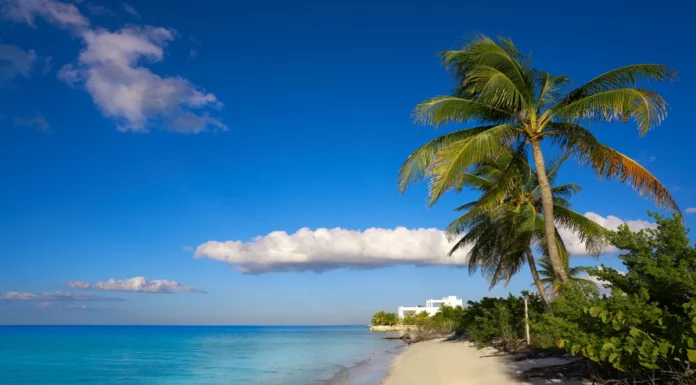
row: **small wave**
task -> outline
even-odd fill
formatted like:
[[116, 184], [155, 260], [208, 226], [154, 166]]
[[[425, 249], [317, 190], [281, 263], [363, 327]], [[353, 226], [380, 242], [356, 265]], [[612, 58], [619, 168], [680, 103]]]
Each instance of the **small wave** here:
[[321, 383], [321, 385], [360, 385], [379, 384], [382, 379], [387, 375], [393, 360], [405, 347], [405, 345], [392, 348], [383, 352], [375, 354], [369, 358], [358, 362], [348, 367], [339, 365], [339, 369], [333, 377]]

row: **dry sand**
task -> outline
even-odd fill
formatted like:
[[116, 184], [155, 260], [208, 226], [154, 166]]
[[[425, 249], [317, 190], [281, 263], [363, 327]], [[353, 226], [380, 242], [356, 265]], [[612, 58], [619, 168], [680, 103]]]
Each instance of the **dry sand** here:
[[[555, 365], [566, 362], [556, 358], [552, 358], [514, 362], [502, 357], [491, 357], [497, 351], [491, 348], [479, 350], [469, 343], [439, 340], [434, 340], [414, 344], [410, 346], [401, 355], [396, 358], [389, 374], [383, 381], [382, 385], [496, 385], [526, 384], [523, 382], [513, 379], [514, 375], [532, 367]], [[581, 382], [565, 382], [560, 380], [536, 380], [532, 384], [552, 384], [557, 383], [572, 384], [581, 384]]]

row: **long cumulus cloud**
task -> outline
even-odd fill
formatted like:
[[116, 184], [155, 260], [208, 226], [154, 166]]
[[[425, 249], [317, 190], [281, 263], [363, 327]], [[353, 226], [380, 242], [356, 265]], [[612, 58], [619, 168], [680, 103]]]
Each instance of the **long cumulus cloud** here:
[[[264, 236], [258, 236], [247, 242], [237, 240], [221, 241], [208, 241], [198, 246], [194, 254], [195, 258], [211, 259], [234, 265], [240, 272], [248, 274], [259, 274], [269, 272], [296, 271], [313, 271], [318, 272], [341, 268], [369, 269], [393, 265], [435, 266], [439, 265], [460, 266], [466, 265], [468, 249], [460, 250], [451, 257], [446, 256], [452, 245], [442, 230], [436, 229], [408, 229], [400, 226], [394, 229], [380, 228], [371, 228], [363, 231], [338, 228], [329, 229], [323, 228], [314, 230], [303, 228], [292, 234], [281, 231], [276, 231]], [[589, 212], [585, 216], [612, 230], [625, 223], [633, 230], [655, 227], [652, 223], [641, 220], [632, 220], [626, 221], [614, 216], [603, 217], [595, 213]], [[570, 252], [576, 256], [587, 255], [583, 244], [576, 235], [564, 229], [560, 229], [561, 235], [564, 239]], [[611, 245], [603, 252], [608, 253], [616, 251]]]
[[218, 118], [211, 116], [222, 108], [222, 104], [215, 95], [204, 91], [187, 80], [178, 76], [163, 77], [151, 71], [145, 64], [163, 61], [164, 50], [177, 35], [171, 29], [146, 25], [125, 27], [115, 31], [93, 26], [88, 18], [82, 14], [76, 5], [55, 0], [0, 0], [0, 14], [4, 19], [36, 27], [36, 19], [41, 18], [81, 39], [84, 46], [76, 62], [64, 65], [58, 73], [58, 78], [70, 85], [82, 87], [91, 95], [94, 102], [104, 115], [116, 121], [118, 130], [127, 131], [146, 132], [155, 125], [160, 124], [167, 130], [185, 133], [197, 133], [210, 130], [227, 130], [226, 125]]

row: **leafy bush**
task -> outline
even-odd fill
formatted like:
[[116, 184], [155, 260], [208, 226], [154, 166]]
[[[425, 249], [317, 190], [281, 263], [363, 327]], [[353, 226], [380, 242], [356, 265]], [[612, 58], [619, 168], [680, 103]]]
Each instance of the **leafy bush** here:
[[465, 311], [461, 306], [454, 307], [446, 306], [442, 306], [438, 310], [432, 317], [425, 311], [410, 315], [406, 315], [402, 320], [402, 324], [416, 327], [411, 332], [415, 338], [421, 340], [434, 338], [452, 334], [460, 323]]
[[[524, 341], [525, 335], [524, 298], [510, 295], [506, 298], [484, 298], [477, 302], [469, 301], [456, 331], [460, 335], [467, 334], [470, 340], [481, 345], [494, 345], [506, 351], [515, 350], [521, 346]], [[543, 304], [538, 295], [524, 292], [522, 296], [527, 296], [530, 320], [537, 320], [544, 311]]]
[[696, 361], [696, 249], [690, 245], [686, 230], [679, 218], [664, 218], [651, 213], [657, 222], [657, 228], [631, 232], [625, 225], [610, 234], [611, 243], [624, 252], [620, 256], [627, 270], [625, 274], [607, 267], [588, 269], [588, 272], [606, 283], [605, 287], [611, 287], [611, 296], [581, 290], [576, 287], [564, 287], [560, 296], [553, 303], [554, 316], [544, 315], [542, 321], [534, 326], [536, 333], [545, 336], [542, 345], [549, 346], [554, 344], [574, 355], [589, 358], [595, 379], [628, 384], [645, 382], [656, 383], [696, 383], [696, 375], [691, 367]]
[[399, 324], [399, 316], [395, 313], [390, 313], [383, 311], [379, 311], [372, 316], [371, 325], [376, 326], [393, 326]]

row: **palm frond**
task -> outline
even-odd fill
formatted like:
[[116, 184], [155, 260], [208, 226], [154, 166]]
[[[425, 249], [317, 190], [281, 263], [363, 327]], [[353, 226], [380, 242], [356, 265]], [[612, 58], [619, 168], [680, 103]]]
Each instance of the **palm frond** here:
[[461, 192], [465, 186], [476, 190], [484, 190], [493, 186], [493, 182], [481, 176], [470, 173], [463, 173], [459, 179], [457, 183], [457, 191]]
[[[574, 184], [565, 184], [557, 186], [551, 188], [552, 193], [554, 197], [561, 198], [565, 200], [570, 198], [582, 190], [581, 186]], [[564, 203], [562, 206], [566, 206]]]
[[619, 88], [634, 87], [640, 79], [663, 81], [673, 81], [677, 79], [677, 74], [675, 70], [666, 66], [657, 64], [637, 64], [620, 67], [609, 71], [593, 79], [572, 91], [558, 104], [561, 105], [566, 105], [591, 95], [601, 92]]
[[[441, 55], [443, 63], [455, 72], [460, 79], [466, 79], [472, 70], [482, 66], [494, 67], [509, 80], [524, 98], [525, 102], [530, 106], [533, 93], [533, 78], [530, 79], [530, 72], [525, 67], [523, 57], [509, 40], [499, 39], [500, 44], [489, 37], [481, 34], [475, 34], [469, 38], [466, 44], [459, 50], [444, 51]], [[476, 92], [472, 94], [463, 83], [458, 93], [476, 96]]]
[[514, 189], [519, 189], [521, 184], [530, 176], [530, 171], [525, 147], [522, 143], [513, 151], [505, 151], [496, 157], [494, 161], [489, 160], [490, 165], [477, 167], [475, 172], [486, 172], [490, 180], [494, 182], [483, 191], [482, 195], [478, 199], [476, 207], [471, 209], [477, 213], [482, 213], [487, 212], [496, 207], [499, 207], [507, 196], [511, 195]]
[[572, 102], [555, 107], [551, 110], [553, 119], [576, 123], [582, 120], [593, 122], [606, 122], [619, 121], [626, 122], [632, 118], [638, 126], [640, 136], [644, 135], [652, 128], [660, 124], [667, 114], [667, 105], [663, 98], [656, 92], [638, 88], [619, 88], [595, 93], [576, 100]]
[[570, 157], [570, 153], [566, 153], [562, 155], [551, 159], [545, 162], [545, 166], [547, 174], [547, 178], [550, 184], [553, 184], [560, 169], [564, 162]]
[[453, 96], [438, 96], [424, 101], [418, 104], [412, 112], [412, 116], [415, 122], [437, 127], [452, 122], [457, 122], [462, 123], [472, 121], [495, 124], [508, 123], [514, 121], [514, 117], [513, 113], [492, 105], [477, 101]]
[[554, 208], [555, 220], [557, 224], [571, 231], [577, 235], [582, 242], [584, 242], [586, 251], [591, 255], [598, 256], [608, 244], [606, 233], [607, 230], [597, 223], [581, 214], [567, 208], [556, 206]]
[[562, 86], [570, 82], [571, 81], [569, 77], [564, 75], [558, 76], [553, 76], [546, 72], [537, 72], [535, 76], [537, 87], [539, 90], [536, 100], [535, 107], [538, 111], [543, 108], [551, 106], [561, 100], [562, 90]]
[[555, 143], [559, 145], [565, 150], [577, 155], [581, 164], [590, 166], [598, 176], [608, 179], [616, 178], [623, 183], [627, 182], [642, 195], [650, 197], [658, 206], [663, 207], [676, 214], [681, 215], [680, 208], [665, 186], [653, 175], [634, 160], [621, 153], [602, 144], [586, 129], [578, 125], [567, 123], [550, 123], [548, 136]]
[[458, 175], [464, 172], [472, 165], [501, 151], [516, 135], [515, 127], [507, 125], [500, 125], [483, 131], [464, 140], [452, 143], [447, 147], [441, 149], [437, 154], [430, 170], [431, 174], [429, 196], [429, 205], [435, 204], [444, 193], [458, 186]]
[[398, 187], [401, 193], [402, 193], [410, 186], [421, 181], [429, 176], [428, 174], [437, 153], [444, 148], [449, 146], [454, 143], [464, 141], [472, 137], [497, 127], [499, 126], [482, 126], [452, 132], [436, 138], [422, 146], [410, 155], [400, 168], [398, 176]]
[[510, 78], [495, 67], [480, 65], [471, 70], [461, 87], [468, 93], [476, 96], [476, 101], [501, 109], [512, 111], [516, 111], [526, 107], [525, 97]]

